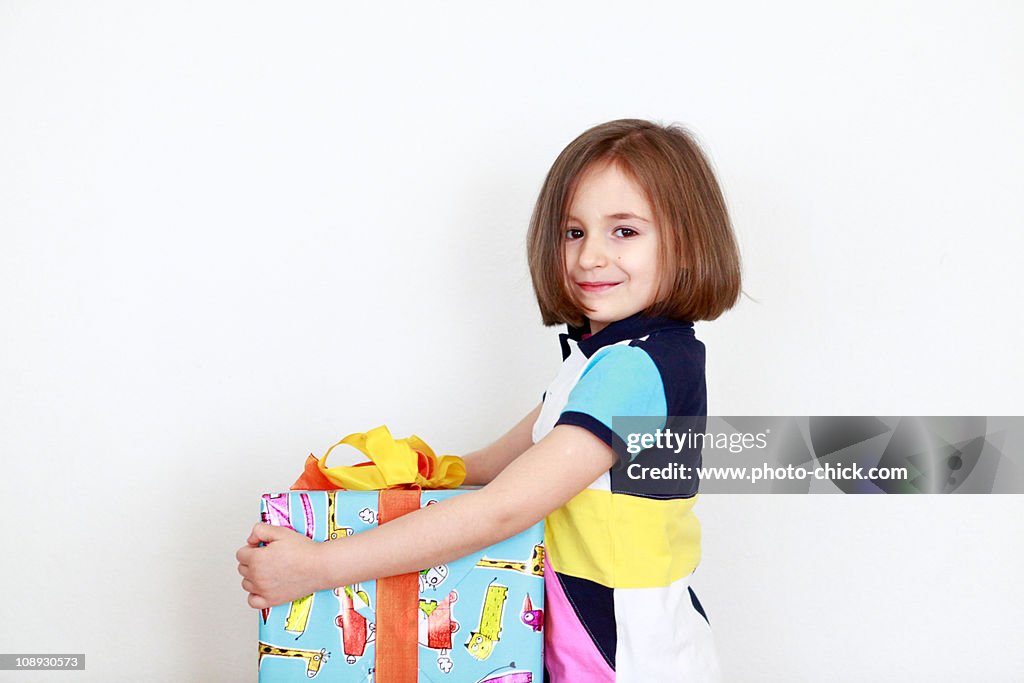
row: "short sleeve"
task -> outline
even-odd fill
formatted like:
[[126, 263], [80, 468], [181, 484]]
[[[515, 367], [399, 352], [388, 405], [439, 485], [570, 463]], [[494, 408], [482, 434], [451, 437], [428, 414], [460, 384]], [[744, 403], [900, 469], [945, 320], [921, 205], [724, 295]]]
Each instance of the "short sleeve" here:
[[613, 448], [613, 417], [636, 416], [659, 417], [662, 427], [667, 416], [667, 406], [665, 388], [658, 367], [645, 351], [634, 346], [615, 345], [602, 348], [591, 358], [571, 393], [556, 424], [568, 424], [584, 427]]

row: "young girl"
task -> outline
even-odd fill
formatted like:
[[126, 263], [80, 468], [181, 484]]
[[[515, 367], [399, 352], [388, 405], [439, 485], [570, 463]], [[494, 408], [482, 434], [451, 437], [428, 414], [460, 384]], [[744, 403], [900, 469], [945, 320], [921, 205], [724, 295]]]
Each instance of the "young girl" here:
[[[688, 581], [700, 558], [699, 525], [693, 513], [696, 481], [638, 478], [636, 465], [662, 466], [680, 457], [654, 448], [632, 456], [621, 446], [627, 435], [613, 432], [613, 416], [648, 416], [664, 427], [670, 416], [706, 416], [704, 346], [694, 336], [692, 321], [713, 319], [736, 303], [740, 287], [739, 256], [723, 199], [708, 162], [686, 131], [639, 120], [616, 120], [585, 131], [561, 153], [548, 173], [532, 216], [528, 238], [529, 265], [544, 325], [569, 324], [569, 334], [561, 336], [564, 364], [539, 405], [495, 443], [466, 457], [467, 484], [484, 486], [356, 535], [320, 544], [285, 528], [258, 524], [237, 556], [243, 586], [254, 609], [281, 604], [317, 591], [442, 564], [505, 539], [546, 518], [546, 587], [545, 666], [552, 683], [703, 681], [717, 679], [718, 671], [708, 621]], [[444, 530], [462, 528], [458, 536]]]

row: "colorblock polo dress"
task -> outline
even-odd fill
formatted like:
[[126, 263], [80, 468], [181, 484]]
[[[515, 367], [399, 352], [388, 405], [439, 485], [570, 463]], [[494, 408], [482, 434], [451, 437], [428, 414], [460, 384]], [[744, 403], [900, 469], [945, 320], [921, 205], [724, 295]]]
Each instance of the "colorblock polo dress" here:
[[697, 479], [652, 479], [635, 477], [639, 467], [658, 467], [682, 461], [691, 467], [699, 465], [700, 451], [644, 450], [631, 456], [623, 445], [627, 435], [613, 432], [613, 417], [635, 416], [653, 418], [654, 426], [666, 426], [671, 416], [698, 417], [697, 428], [703, 431], [706, 412], [705, 357], [703, 344], [695, 338], [692, 323], [635, 314], [584, 338], [576, 328], [560, 336], [564, 362], [545, 395], [542, 409], [532, 431], [535, 443], [561, 423], [583, 427], [615, 448], [620, 461], [546, 520], [546, 568], [545, 665], [550, 683], [718, 681], [719, 671], [708, 620], [688, 582], [700, 558], [700, 526], [692, 510], [697, 497]]

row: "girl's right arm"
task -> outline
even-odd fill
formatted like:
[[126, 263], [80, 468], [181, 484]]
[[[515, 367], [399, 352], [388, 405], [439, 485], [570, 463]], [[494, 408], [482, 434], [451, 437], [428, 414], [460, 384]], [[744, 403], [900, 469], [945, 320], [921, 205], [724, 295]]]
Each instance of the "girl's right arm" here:
[[533, 445], [532, 430], [543, 404], [538, 404], [532, 411], [504, 435], [490, 445], [464, 456], [467, 472], [464, 484], [470, 486], [485, 485], [492, 481], [505, 467]]
[[384, 524], [350, 536], [318, 543], [291, 529], [257, 523], [244, 547], [237, 552], [243, 589], [249, 593], [249, 605], [260, 609], [290, 601], [316, 591], [404, 573], [449, 562], [521, 532], [567, 502], [616, 463], [617, 457], [609, 445], [586, 429], [573, 425], [560, 425], [514, 460], [489, 485], [423, 507]]

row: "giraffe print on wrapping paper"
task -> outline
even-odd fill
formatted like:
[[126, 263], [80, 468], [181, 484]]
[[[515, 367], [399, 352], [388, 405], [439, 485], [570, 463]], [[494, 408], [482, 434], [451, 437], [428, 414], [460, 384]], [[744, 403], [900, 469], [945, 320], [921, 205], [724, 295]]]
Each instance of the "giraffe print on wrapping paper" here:
[[264, 657], [278, 657], [304, 660], [306, 664], [306, 673], [308, 678], [314, 678], [319, 673], [322, 663], [329, 657], [329, 653], [324, 649], [318, 651], [279, 647], [260, 641], [259, 646], [259, 656], [258, 667], [261, 667]]
[[499, 569], [513, 571], [540, 577], [542, 577], [544, 572], [543, 568], [545, 555], [545, 548], [541, 543], [534, 546], [530, 560], [523, 562], [511, 560], [501, 560], [491, 559], [484, 557], [479, 560], [475, 566], [480, 568]]
[[328, 527], [327, 532], [327, 540], [334, 540], [340, 537], [346, 537], [353, 535], [353, 529], [350, 527], [338, 526], [337, 521], [336, 492], [329, 492], [327, 498], [327, 523]]

